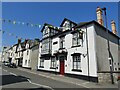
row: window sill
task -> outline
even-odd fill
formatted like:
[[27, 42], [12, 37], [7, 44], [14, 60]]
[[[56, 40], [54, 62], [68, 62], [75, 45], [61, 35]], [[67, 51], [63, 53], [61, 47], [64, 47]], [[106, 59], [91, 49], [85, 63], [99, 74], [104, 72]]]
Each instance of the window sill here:
[[75, 45], [77, 46], [73, 46], [70, 48], [78, 47], [82, 46], [80, 45]]
[[54, 67], [50, 67], [50, 69], [57, 69]]
[[82, 72], [82, 70], [78, 69], [72, 69], [72, 71]]
[[39, 66], [39, 68], [44, 68], [44, 66]]

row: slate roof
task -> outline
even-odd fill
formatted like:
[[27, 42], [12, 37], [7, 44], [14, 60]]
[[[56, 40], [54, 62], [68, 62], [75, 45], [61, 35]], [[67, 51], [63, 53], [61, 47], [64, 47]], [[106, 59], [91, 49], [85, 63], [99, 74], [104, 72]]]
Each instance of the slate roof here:
[[78, 24], [66, 18], [65, 17], [60, 26], [61, 28], [63, 24], [66, 20], [74, 24], [75, 25], [76, 25]]
[[46, 25], [47, 26], [48, 26], [49, 29], [53, 29], [58, 31], [61, 32], [61, 29], [58, 28], [53, 25], [46, 23], [45, 23], [41, 31], [42, 33]]
[[[105, 30], [107, 30], [106, 27], [105, 27], [101, 25], [97, 22], [94, 20], [93, 21], [85, 22], [81, 22], [79, 23], [75, 26], [73, 28], [79, 28], [90, 24], [94, 24], [99, 26]], [[72, 29], [71, 30], [67, 30], [56, 34], [57, 35], [53, 35], [52, 37], [49, 38], [57, 37], [55, 36], [60, 36], [62, 34], [73, 31]], [[118, 35], [114, 34], [109, 30], [108, 29], [108, 33], [109, 33], [116, 37], [120, 39], [120, 37]], [[44, 40], [44, 39], [43, 38], [43, 40]]]

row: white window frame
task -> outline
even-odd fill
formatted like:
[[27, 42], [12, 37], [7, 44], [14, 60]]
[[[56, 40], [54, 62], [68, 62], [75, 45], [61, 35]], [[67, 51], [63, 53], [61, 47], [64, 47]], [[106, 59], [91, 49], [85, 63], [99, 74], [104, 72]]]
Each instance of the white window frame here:
[[74, 55], [72, 56], [73, 60], [73, 69], [76, 70], [81, 70], [81, 55]]
[[44, 68], [44, 59], [40, 59], [40, 67]]
[[77, 46], [82, 45], [82, 38], [80, 38], [80, 33], [78, 32], [76, 32], [71, 35], [73, 35], [72, 40], [72, 46]]
[[51, 68], [56, 68], [56, 58], [54, 57], [52, 58], [51, 59]]

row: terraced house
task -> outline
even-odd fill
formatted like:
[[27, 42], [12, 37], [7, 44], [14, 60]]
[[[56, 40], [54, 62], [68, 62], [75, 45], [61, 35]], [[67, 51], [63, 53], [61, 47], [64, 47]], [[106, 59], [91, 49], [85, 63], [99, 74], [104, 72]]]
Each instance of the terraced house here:
[[[114, 80], [112, 81], [117, 82], [115, 77], [117, 77], [120, 70], [119, 57], [118, 53], [119, 47], [119, 42], [120, 36], [119, 38], [116, 34], [116, 30], [115, 23], [114, 21], [111, 22], [112, 32], [110, 31], [107, 32], [107, 28], [105, 28], [102, 17], [102, 12], [101, 8], [98, 7], [96, 11], [97, 15], [97, 22], [93, 20], [94, 21], [76, 23], [66, 18], [61, 22], [60, 28], [56, 28], [55, 26], [45, 23], [41, 31], [43, 36], [41, 42], [39, 46], [39, 50], [38, 69], [39, 71], [43, 71], [57, 73], [64, 75], [75, 77], [88, 80], [90, 81], [99, 82], [105, 82], [103, 81], [111, 82], [112, 77]], [[110, 48], [108, 52], [108, 50], [108, 43]], [[112, 70], [112, 75], [111, 73]]]
[[28, 39], [27, 39], [25, 41], [26, 45], [25, 43], [25, 48], [23, 52], [23, 60], [22, 67], [34, 70], [37, 70], [38, 58], [39, 51], [38, 53], [39, 49], [39, 39], [32, 40]]
[[23, 61], [23, 52], [25, 48], [26, 43], [24, 42], [26, 41], [22, 42], [21, 43], [21, 39], [18, 39], [18, 43], [16, 49], [16, 59], [15, 57], [16, 61], [16, 65], [22, 67]]

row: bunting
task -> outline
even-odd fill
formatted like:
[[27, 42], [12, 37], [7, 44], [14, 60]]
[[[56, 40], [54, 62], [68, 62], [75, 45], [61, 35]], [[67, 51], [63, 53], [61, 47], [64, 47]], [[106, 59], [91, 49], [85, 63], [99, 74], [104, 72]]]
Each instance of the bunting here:
[[9, 36], [13, 36], [18, 39], [20, 39], [18, 38], [24, 39], [20, 37], [15, 35], [15, 34], [7, 32], [3, 30], [0, 30], [1, 33], [2, 31], [2, 34], [6, 34], [5, 33]]
[[16, 24], [21, 25], [19, 24], [28, 26], [32, 27], [36, 27], [41, 28], [41, 25], [39, 24], [33, 24], [28, 22], [26, 23], [27, 22], [22, 22], [14, 20], [8, 20], [0, 18], [0, 20], [4, 23], [10, 23], [15, 25]]

